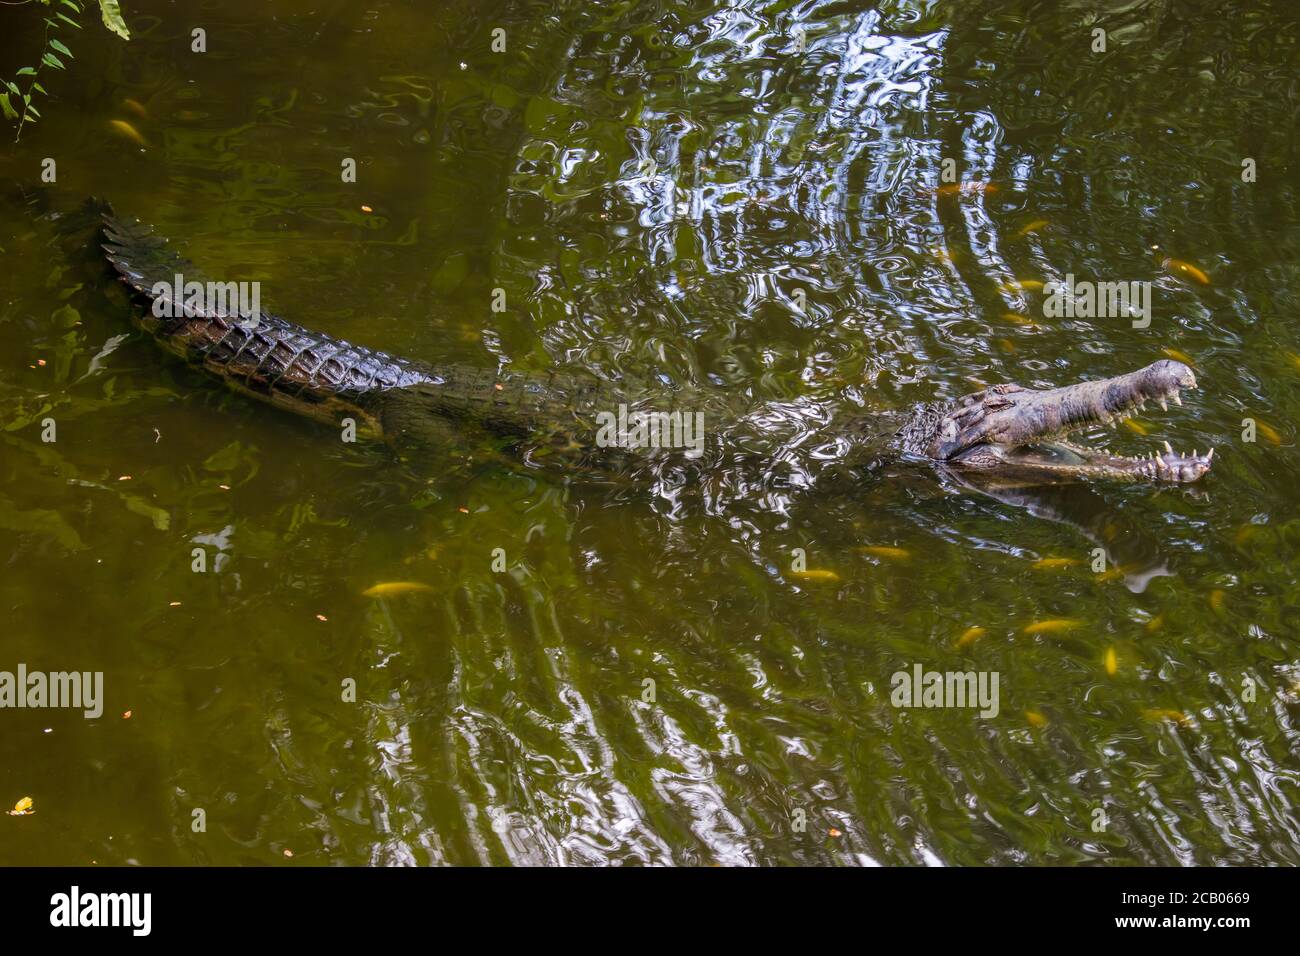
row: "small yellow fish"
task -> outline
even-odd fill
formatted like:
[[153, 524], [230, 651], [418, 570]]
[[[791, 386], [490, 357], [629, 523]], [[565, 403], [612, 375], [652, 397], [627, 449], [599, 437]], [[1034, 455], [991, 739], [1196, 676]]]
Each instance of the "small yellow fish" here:
[[1118, 565], [1096, 574], [1096, 581], [1099, 583], [1105, 583], [1122, 577], [1127, 573], [1123, 566]]
[[127, 98], [123, 101], [123, 105], [135, 113], [142, 119], [147, 118], [147, 111], [143, 104], [136, 100], [131, 98]]
[[906, 561], [911, 559], [912, 555], [908, 550], [901, 548], [889, 546], [866, 546], [859, 549], [864, 553], [894, 561]]
[[1044, 287], [1044, 282], [1032, 279], [1015, 279], [1010, 282], [998, 285], [999, 290], [1005, 293], [1013, 292], [1034, 291], [1041, 291]]
[[1009, 340], [1005, 338], [997, 339], [997, 344], [1006, 352], [1009, 354], [1017, 354], [1017, 347]]
[[982, 636], [986, 632], [986, 628], [979, 626], [972, 626], [962, 633], [955, 643], [955, 648], [963, 648], [969, 645]]
[[1104, 658], [1104, 665], [1106, 672], [1109, 676], [1116, 676], [1118, 668], [1118, 658], [1114, 647], [1110, 647], [1105, 651]]
[[1211, 609], [1215, 611], [1221, 611], [1223, 606], [1226, 594], [1224, 590], [1220, 589], [1213, 589], [1208, 596], [1208, 599]]
[[1147, 631], [1153, 633], [1160, 630], [1163, 626], [1164, 620], [1164, 614], [1162, 613], [1156, 615], [1146, 623], [1145, 628]]
[[115, 119], [109, 122], [109, 127], [130, 139], [142, 147], [147, 147], [147, 143], [142, 135], [129, 123], [123, 120]]
[[1174, 348], [1166, 346], [1161, 351], [1168, 357], [1174, 359], [1194, 368], [1196, 367], [1196, 363], [1194, 359], [1186, 353]]
[[1030, 725], [1036, 729], [1040, 729], [1047, 726], [1049, 722], [1046, 717], [1037, 711], [1027, 709], [1024, 713], [1026, 719]]
[[1275, 445], [1281, 445], [1283, 440], [1282, 435], [1273, 427], [1260, 419], [1256, 418], [1255, 423], [1257, 432], [1265, 437], [1271, 443]]
[[1300, 369], [1300, 355], [1292, 352], [1286, 352], [1287, 356], [1290, 362], [1298, 369]]
[[1054, 633], [1071, 630], [1083, 625], [1082, 620], [1061, 618], [1063, 619], [1050, 619], [1037, 622], [1027, 625], [1021, 633], [1028, 634], [1039, 634]]
[[1186, 726], [1191, 722], [1185, 713], [1177, 710], [1164, 708], [1148, 708], [1142, 710], [1142, 716], [1147, 719], [1153, 721], [1171, 720], [1181, 725]]
[[1203, 285], [1209, 285], [1211, 281], [1208, 275], [1198, 267], [1182, 260], [1171, 258], [1166, 258], [1161, 261], [1161, 266], [1172, 274], [1190, 278]]
[[791, 575], [802, 580], [820, 582], [837, 582], [841, 580], [840, 576], [833, 571], [824, 569], [808, 569], [800, 571], [792, 571]]
[[424, 592], [433, 590], [431, 586], [420, 582], [404, 581], [382, 582], [371, 587], [362, 592], [363, 596], [372, 597], [385, 597], [414, 592]]
[[1022, 326], [1033, 327], [1036, 325], [1033, 320], [1019, 313], [1012, 312], [1008, 311], [1001, 314], [1001, 318], [1006, 321]]
[[1233, 540], [1235, 545], [1242, 546], [1258, 534], [1260, 526], [1250, 523], [1242, 526], [1234, 536]]
[[1140, 436], [1144, 436], [1148, 435], [1150, 431], [1150, 427], [1139, 421], [1133, 418], [1127, 418], [1122, 421], [1124, 426]]
[[1062, 557], [1044, 557], [1032, 563], [1031, 567], [1038, 569], [1057, 569], [1065, 567], [1074, 566], [1080, 563], [1079, 559]]
[[1036, 232], [1049, 225], [1049, 221], [1044, 219], [1040, 219], [1030, 222], [1017, 232], [1017, 237], [1023, 237], [1031, 233]]
[[15, 816], [22, 816], [34, 813], [33, 806], [33, 801], [31, 797], [23, 797], [17, 801], [13, 809], [8, 811], [8, 815]]
[[966, 181], [961, 183], [954, 183], [941, 186], [934, 190], [934, 195], [943, 196], [962, 194], [967, 195], [976, 195], [982, 193], [996, 193], [999, 187], [993, 183], [977, 181]]

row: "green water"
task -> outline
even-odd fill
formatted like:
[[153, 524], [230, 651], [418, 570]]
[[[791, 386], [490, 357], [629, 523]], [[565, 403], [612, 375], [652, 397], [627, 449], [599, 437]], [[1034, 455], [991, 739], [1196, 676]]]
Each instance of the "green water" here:
[[[1295, 416], [1300, 404], [1295, 138], [1297, 21], [1290, 3], [773, 2], [297, 3], [129, 1], [129, 44], [87, 19], [68, 73], [44, 77], [43, 118], [0, 154], [0, 669], [103, 671], [104, 716], [65, 710], [0, 710], [0, 805], [31, 796], [35, 814], [0, 817], [0, 863], [139, 864], [1187, 864], [1300, 863]], [[156, 226], [212, 275], [262, 282], [263, 305], [309, 327], [414, 358], [530, 370], [569, 366], [724, 392], [766, 409], [768, 483], [720, 461], [712, 474], [608, 487], [476, 460], [461, 446], [413, 463], [230, 393], [130, 331], [129, 305], [94, 258], [59, 246], [56, 219], [94, 193]], [[900, 406], [1006, 381], [1042, 388], [1132, 370], [1171, 350], [1194, 361], [1201, 390], [1104, 440], [1123, 452], [1217, 446], [1214, 470], [1196, 486], [1080, 485], [982, 494], [922, 464], [890, 463], [829, 484], [799, 487], [836, 449], [826, 409]], [[1151, 281], [1153, 320], [1044, 318], [1038, 280]], [[891, 674], [923, 668], [999, 675], [999, 714], [892, 706]], [[6, 76], [42, 43], [30, 10], [3, 7]], [[989, 190], [937, 193], [944, 160]], [[427, 589], [376, 599], [362, 591], [395, 580]], [[1211, 282], [1161, 264], [1166, 256], [1194, 264]], [[339, 181], [346, 157], [357, 159], [358, 182]]]

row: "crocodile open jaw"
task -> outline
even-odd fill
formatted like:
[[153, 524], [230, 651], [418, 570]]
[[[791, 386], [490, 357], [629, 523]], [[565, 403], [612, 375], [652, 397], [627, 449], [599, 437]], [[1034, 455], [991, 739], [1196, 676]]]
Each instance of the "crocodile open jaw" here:
[[1146, 480], [1185, 483], [1197, 480], [1211, 468], [1213, 453], [1182, 455], [1175, 453], [1169, 443], [1146, 456], [1126, 456], [1064, 440], [1068, 434], [1091, 427], [1118, 424], [1154, 401], [1166, 410], [1170, 401], [1181, 406], [1181, 390], [1197, 388], [1193, 371], [1185, 363], [1163, 359], [1133, 373], [1049, 390], [1026, 389], [1013, 385], [998, 385], [958, 400], [946, 410], [929, 451], [931, 457], [967, 468], [1037, 473], [1046, 476]]

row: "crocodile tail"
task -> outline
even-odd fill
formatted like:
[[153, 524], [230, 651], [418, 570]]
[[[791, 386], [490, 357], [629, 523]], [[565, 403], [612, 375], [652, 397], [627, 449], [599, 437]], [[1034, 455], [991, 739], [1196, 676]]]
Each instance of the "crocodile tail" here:
[[207, 285], [208, 280], [148, 225], [119, 218], [109, 208], [102, 212], [104, 252], [125, 283], [150, 302], [151, 309], [137, 320], [163, 347], [222, 379], [237, 390], [307, 416], [335, 422], [343, 414], [366, 414], [364, 409], [379, 392], [413, 386], [430, 380], [429, 367], [326, 336], [260, 310], [253, 313], [232, 295], [224, 304], [207, 297], [186, 297], [186, 287], [195, 282]]
[[[128, 285], [151, 300], [165, 298], [170, 308], [162, 310], [179, 317], [184, 311], [183, 290], [173, 288], [176, 275], [183, 275], [186, 280], [205, 282], [192, 263], [171, 249], [166, 239], [156, 234], [152, 227], [137, 220], [128, 222], [117, 217], [108, 203], [101, 202], [101, 216], [105, 241], [102, 245], [109, 261]], [[246, 319], [252, 316], [237, 316]]]

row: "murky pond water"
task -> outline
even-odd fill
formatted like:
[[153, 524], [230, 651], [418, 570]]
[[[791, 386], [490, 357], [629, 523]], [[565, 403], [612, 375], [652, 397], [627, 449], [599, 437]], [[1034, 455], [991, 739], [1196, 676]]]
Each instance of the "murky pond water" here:
[[[0, 314], [0, 669], [103, 671], [105, 711], [0, 710], [0, 802], [31, 796], [35, 814], [1, 818], [0, 861], [11, 863], [1300, 863], [1295, 416], [1300, 404], [1295, 137], [1297, 23], [1289, 3], [773, 2], [295, 3], [130, 1], [128, 44], [88, 22], [36, 125], [1, 150]], [[263, 305], [314, 329], [423, 360], [537, 371], [568, 366], [718, 395], [769, 410], [746, 455], [685, 480], [670, 467], [612, 487], [480, 458], [469, 440], [411, 462], [226, 391], [131, 330], [127, 301], [95, 255], [60, 246], [57, 221], [92, 193], [153, 224], [212, 274], [261, 282]], [[1007, 381], [1044, 388], [1127, 371], [1171, 355], [1194, 363], [1201, 390], [1102, 439], [1123, 452], [1217, 446], [1214, 471], [1194, 486], [1091, 483], [981, 491], [921, 463], [888, 462], [810, 483], [835, 453], [835, 409], [893, 408]], [[1065, 278], [1151, 283], [1151, 320], [1045, 316], [1043, 283]], [[914, 669], [998, 675], [998, 713], [893, 705], [893, 674]], [[0, 49], [7, 72], [42, 41], [35, 25], [9, 31]], [[375, 598], [362, 592], [393, 580], [426, 587]]]

